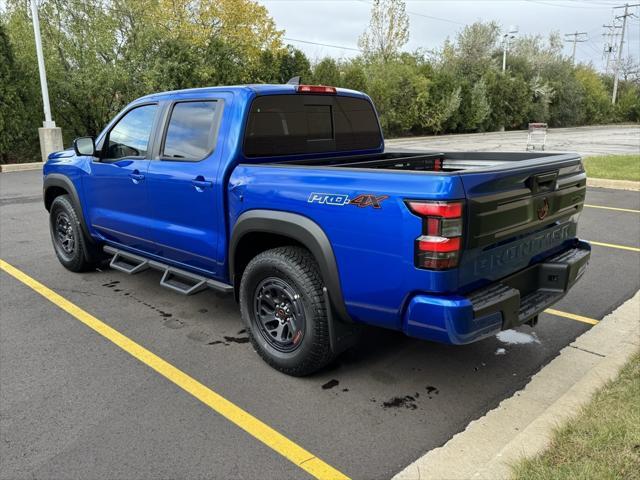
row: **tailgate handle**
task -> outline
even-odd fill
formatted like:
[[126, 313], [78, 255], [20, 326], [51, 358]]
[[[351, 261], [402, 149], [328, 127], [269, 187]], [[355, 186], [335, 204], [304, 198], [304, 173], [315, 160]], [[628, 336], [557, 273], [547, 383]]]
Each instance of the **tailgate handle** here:
[[534, 194], [535, 193], [555, 190], [558, 171], [546, 173], [531, 176], [528, 181], [529, 187]]

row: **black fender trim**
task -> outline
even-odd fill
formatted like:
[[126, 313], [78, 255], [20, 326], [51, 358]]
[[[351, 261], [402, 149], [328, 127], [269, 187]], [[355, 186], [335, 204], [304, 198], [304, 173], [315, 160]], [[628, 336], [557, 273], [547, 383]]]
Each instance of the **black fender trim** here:
[[54, 173], [46, 175], [43, 182], [43, 202], [45, 203], [45, 207], [48, 211], [50, 206], [46, 204], [46, 198], [47, 190], [52, 187], [58, 187], [63, 189], [69, 193], [74, 207], [79, 215], [80, 221], [80, 225], [87, 239], [93, 242], [93, 237], [90, 235], [77, 191], [72, 181], [65, 175]]
[[288, 212], [258, 209], [245, 212], [238, 219], [232, 230], [229, 246], [229, 265], [231, 282], [235, 285], [235, 262], [236, 248], [243, 236], [249, 233], [260, 232], [276, 234], [289, 237], [297, 241], [309, 249], [318, 263], [323, 280], [327, 289], [331, 305], [338, 318], [347, 322], [352, 322], [347, 312], [343, 297], [337, 265], [331, 244], [327, 236], [320, 226], [308, 218], [301, 215]]

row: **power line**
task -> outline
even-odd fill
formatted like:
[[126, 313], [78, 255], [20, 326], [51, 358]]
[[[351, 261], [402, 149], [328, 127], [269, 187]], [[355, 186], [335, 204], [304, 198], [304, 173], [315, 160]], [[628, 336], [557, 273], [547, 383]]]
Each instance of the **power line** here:
[[[404, 10], [407, 14], [425, 18], [435, 20], [441, 21], [454, 24], [462, 25], [466, 25], [465, 23], [453, 20], [440, 17], [433, 16], [421, 13], [409, 11], [410, 10]], [[371, 5], [372, 3], [366, 0], [356, 0], [360, 2]]]
[[[590, 0], [589, 4], [608, 6], [612, 7], [616, 5], [618, 1], [619, 0], [613, 0], [609, 2], [603, 0], [599, 1]], [[562, 1], [583, 4], [585, 0], [560, 0]]]
[[360, 52], [362, 51], [357, 48], [336, 45], [310, 41], [307, 40], [297, 39], [289, 37], [282, 37], [284, 40], [314, 45], [334, 48], [353, 51]]
[[565, 5], [550, 3], [544, 1], [538, 0], [525, 0], [525, 1], [536, 4], [556, 7], [563, 8], [568, 8], [584, 10], [586, 9], [597, 10], [602, 10], [612, 8], [613, 5], [609, 6], [584, 6], [583, 4], [577, 5], [578, 4], [569, 5]]

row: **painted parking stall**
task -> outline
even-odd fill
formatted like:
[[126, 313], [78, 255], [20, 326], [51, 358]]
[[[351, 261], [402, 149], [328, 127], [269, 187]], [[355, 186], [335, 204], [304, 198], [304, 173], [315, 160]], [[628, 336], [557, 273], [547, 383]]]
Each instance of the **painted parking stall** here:
[[[241, 339], [246, 337], [234, 301], [210, 292], [187, 299], [157, 286], [158, 274], [151, 271], [132, 277], [110, 270], [73, 275], [58, 265], [51, 252], [46, 215], [38, 198], [40, 174], [28, 172], [0, 175], [3, 201], [13, 192], [11, 203], [0, 203], [1, 258], [121, 335], [222, 397], [231, 400], [267, 428], [279, 433], [342, 475], [357, 478], [388, 478], [429, 449], [440, 445], [466, 425], [528, 382], [528, 378], [565, 346], [640, 288], [638, 276], [639, 251], [593, 245], [591, 265], [584, 277], [562, 301], [542, 315], [536, 328], [524, 326], [506, 334], [461, 348], [411, 340], [401, 335], [375, 329], [367, 330], [358, 346], [337, 359], [329, 368], [309, 378], [295, 379], [278, 374], [262, 363]], [[169, 464], [174, 463], [185, 476], [197, 476], [283, 478], [323, 477], [304, 469], [305, 457], [293, 461], [204, 404], [159, 373], [135, 362], [118, 347], [108, 342], [4, 271], [0, 275], [3, 292], [10, 292], [12, 300], [3, 298], [2, 329], [12, 335], [0, 335], [0, 341], [20, 341], [21, 353], [0, 344], [0, 355], [9, 350], [14, 356], [2, 356], [3, 390], [2, 414], [11, 416], [11, 429], [1, 428], [1, 461], [18, 479], [34, 472], [45, 477], [64, 471], [83, 478], [108, 474], [109, 450], [126, 455], [120, 444], [128, 444], [138, 455], [119, 463], [115, 471], [129, 477], [178, 474]], [[636, 211], [640, 209], [639, 193], [589, 190], [586, 204], [626, 210], [585, 207], [578, 236], [600, 243], [640, 248]], [[25, 419], [52, 404], [52, 392], [70, 384], [64, 403], [81, 431], [99, 441], [104, 460], [92, 461], [98, 453], [96, 442], [47, 442], [59, 427], [54, 418], [42, 417], [37, 426]], [[65, 378], [64, 369], [73, 369], [78, 375], [100, 380], [100, 391], [125, 410], [130, 423], [100, 422], [100, 410], [91, 409], [92, 395], [72, 401], [83, 388]], [[49, 432], [33, 451], [24, 446], [25, 457], [18, 458], [10, 447], [35, 431]], [[27, 339], [39, 330], [63, 326], [64, 331], [39, 339], [33, 349]], [[132, 395], [131, 382], [121, 382], [134, 374], [142, 388]], [[7, 373], [21, 363], [21, 379]], [[19, 415], [16, 402], [21, 399], [24, 406]], [[170, 424], [179, 438], [171, 438]], [[161, 445], [177, 446], [166, 451]]]

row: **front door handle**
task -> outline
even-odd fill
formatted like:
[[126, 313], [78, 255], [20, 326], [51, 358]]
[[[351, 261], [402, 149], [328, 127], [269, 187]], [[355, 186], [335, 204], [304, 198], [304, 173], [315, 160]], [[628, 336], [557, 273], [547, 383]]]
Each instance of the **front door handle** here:
[[213, 182], [211, 181], [205, 180], [203, 176], [200, 175], [191, 181], [194, 187], [198, 192], [202, 192], [205, 188], [209, 188], [213, 186]]
[[129, 176], [132, 180], [134, 184], [138, 184], [144, 180], [145, 176], [138, 171], [137, 169], [130, 173]]

